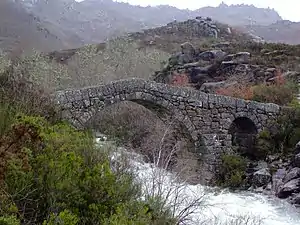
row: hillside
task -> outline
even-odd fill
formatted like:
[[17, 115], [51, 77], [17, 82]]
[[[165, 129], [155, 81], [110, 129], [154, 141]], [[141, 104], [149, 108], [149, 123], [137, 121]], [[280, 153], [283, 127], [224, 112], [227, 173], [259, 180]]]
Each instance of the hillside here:
[[181, 10], [171, 6], [163, 5], [155, 7], [146, 7], [134, 6], [127, 3], [117, 2], [110, 0], [105, 0], [101, 1], [95, 0], [87, 0], [80, 2], [76, 2], [73, 0], [53, 0], [45, 6], [44, 0], [38, 0], [32, 8], [34, 13], [61, 26], [63, 30], [67, 30], [74, 33], [78, 34], [85, 43], [97, 43], [118, 36], [127, 32], [133, 32], [164, 25], [174, 20], [183, 21], [200, 16], [207, 17], [211, 17], [215, 20], [233, 26], [242, 26], [251, 24], [249, 18], [255, 18], [255, 24], [264, 25], [273, 23], [282, 19], [275, 10], [257, 8], [253, 6], [243, 5], [234, 5], [230, 6], [223, 4], [217, 7], [205, 7], [194, 11], [188, 10]]
[[213, 18], [218, 21], [228, 24], [232, 26], [246, 26], [251, 24], [264, 25], [268, 25], [278, 21], [282, 19], [278, 13], [274, 9], [266, 8], [258, 8], [252, 5], [239, 4], [237, 5], [229, 5], [222, 3], [217, 7], [204, 7], [197, 10], [195, 12], [200, 15], [204, 16], [208, 16]]
[[259, 25], [247, 26], [245, 27], [245, 31], [249, 31], [259, 36], [264, 37], [265, 40], [269, 42], [277, 42], [291, 44], [300, 44], [300, 38], [299, 40], [300, 32], [300, 23], [298, 22], [293, 22], [285, 20], [282, 20], [272, 24], [263, 26], [264, 25]]
[[41, 20], [39, 17], [28, 12], [20, 5], [11, 1], [7, 0], [1, 0], [0, 5], [0, 49], [5, 50], [11, 50], [17, 48], [24, 50], [30, 50], [34, 48], [45, 51], [70, 47], [69, 43], [65, 40], [61, 39], [61, 36], [59, 32], [60, 28], [50, 22]]
[[[14, 2], [14, 6], [19, 8], [20, 12], [14, 12], [2, 6], [2, 10], [8, 14], [5, 16], [11, 25], [6, 29], [10, 34], [10, 36], [20, 36], [23, 41], [27, 38], [29, 43], [27, 46], [36, 48], [44, 51], [53, 50], [61, 48], [76, 48], [85, 44], [99, 43], [126, 33], [139, 31], [146, 29], [163, 26], [172, 21], [184, 21], [199, 16], [210, 17], [225, 24], [232, 26], [247, 26], [250, 22], [250, 18], [256, 18], [250, 23], [261, 25], [265, 25], [273, 23], [282, 19], [276, 11], [269, 9], [255, 8], [257, 7], [246, 5], [229, 5], [221, 4], [217, 7], [205, 7], [194, 11], [178, 9], [174, 7], [163, 5], [155, 7], [145, 7], [135, 6], [125, 3], [108, 0], [99, 1], [95, 0], [87, 0], [80, 2], [73, 0], [20, 0], [16, 1], [10, 0], [6, 0], [3, 2]], [[47, 33], [46, 37], [39, 35], [35, 35], [36, 40], [32, 41], [30, 34], [34, 34], [37, 26], [43, 28]], [[30, 20], [31, 17], [38, 18], [39, 22], [29, 23], [23, 22]], [[19, 22], [17, 19], [22, 18], [21, 13], [25, 19]], [[8, 19], [12, 15], [14, 15], [14, 19]], [[5, 42], [2, 46], [10, 45]], [[45, 39], [48, 44], [43, 44]], [[2, 12], [1, 16], [6, 15]]]

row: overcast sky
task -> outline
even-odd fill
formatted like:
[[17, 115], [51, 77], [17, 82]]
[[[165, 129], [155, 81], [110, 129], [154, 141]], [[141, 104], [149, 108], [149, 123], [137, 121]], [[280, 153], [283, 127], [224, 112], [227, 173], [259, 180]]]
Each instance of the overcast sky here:
[[[258, 7], [268, 7], [273, 8], [285, 19], [296, 21], [300, 21], [300, 15], [299, 11], [300, 7], [300, 0], [224, 0], [225, 4], [239, 4], [243, 3], [248, 4], [252, 4]], [[185, 9], [187, 8], [192, 9], [196, 9], [205, 6], [216, 6], [220, 4], [222, 0], [116, 0], [121, 1], [131, 3], [131, 4], [144, 6], [151, 5], [155, 5], [166, 4], [174, 6], [178, 8]]]

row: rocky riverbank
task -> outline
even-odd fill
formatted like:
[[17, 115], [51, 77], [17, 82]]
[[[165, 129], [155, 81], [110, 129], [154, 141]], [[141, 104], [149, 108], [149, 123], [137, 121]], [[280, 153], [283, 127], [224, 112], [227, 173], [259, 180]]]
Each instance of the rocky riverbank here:
[[296, 207], [300, 207], [300, 141], [296, 146], [293, 154], [288, 158], [284, 159], [278, 155], [268, 156], [266, 161], [261, 161], [251, 164], [247, 172], [249, 182], [251, 185], [250, 190], [267, 194], [272, 194], [282, 199], [287, 199], [290, 203], [295, 205]]

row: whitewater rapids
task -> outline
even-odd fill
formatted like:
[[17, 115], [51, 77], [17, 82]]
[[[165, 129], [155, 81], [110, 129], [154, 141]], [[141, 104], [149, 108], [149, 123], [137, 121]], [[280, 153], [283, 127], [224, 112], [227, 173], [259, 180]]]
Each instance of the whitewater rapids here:
[[158, 195], [166, 197], [167, 195], [168, 203], [172, 208], [175, 215], [180, 215], [185, 208], [194, 202], [194, 206], [185, 212], [187, 216], [185, 222], [180, 224], [195, 225], [300, 225], [300, 211], [285, 201], [274, 197], [248, 192], [242, 192], [234, 193], [227, 190], [222, 190], [208, 187], [201, 185], [191, 185], [178, 180], [176, 176], [149, 163], [145, 163], [142, 156], [135, 153], [128, 152], [123, 148], [118, 148], [118, 151], [112, 154], [112, 161], [118, 161], [121, 154], [126, 156], [129, 161], [132, 168], [136, 175], [138, 180], [142, 185], [144, 193], [150, 195]]

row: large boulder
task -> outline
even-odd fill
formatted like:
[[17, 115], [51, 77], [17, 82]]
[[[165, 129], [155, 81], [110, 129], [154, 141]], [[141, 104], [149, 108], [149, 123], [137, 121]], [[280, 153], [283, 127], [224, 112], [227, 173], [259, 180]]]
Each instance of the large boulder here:
[[300, 167], [300, 153], [299, 153], [295, 155], [293, 161], [293, 166], [298, 167]]
[[291, 197], [291, 203], [299, 206], [300, 204], [300, 193], [296, 194]]
[[181, 45], [181, 53], [187, 55], [188, 55], [192, 58], [194, 57], [195, 53], [195, 49], [191, 43], [187, 42], [186, 42], [182, 44]]
[[252, 182], [253, 186], [258, 187], [266, 186], [270, 181], [271, 181], [272, 177], [268, 168], [263, 168], [265, 169], [260, 169], [262, 170], [256, 171], [253, 175]]
[[292, 180], [300, 177], [300, 168], [294, 167], [296, 168], [292, 168], [283, 179], [283, 182], [286, 183]]
[[290, 196], [295, 193], [299, 193], [300, 191], [300, 178], [295, 179], [291, 180], [280, 187], [278, 191], [277, 196], [280, 198], [286, 198]]
[[278, 193], [280, 189], [283, 185], [284, 184], [283, 181], [284, 178], [287, 174], [287, 170], [283, 168], [280, 168], [282, 169], [279, 169], [273, 174], [272, 179], [272, 190], [274, 193]]
[[251, 54], [248, 52], [239, 52], [235, 54], [230, 54], [225, 57], [223, 61], [233, 61], [234, 63], [241, 64], [246, 64], [250, 62]]
[[209, 50], [211, 51], [206, 51], [198, 54], [196, 57], [198, 60], [202, 59], [200, 60], [210, 61], [215, 59], [219, 59], [223, 58], [226, 54], [224, 51], [220, 50]]

